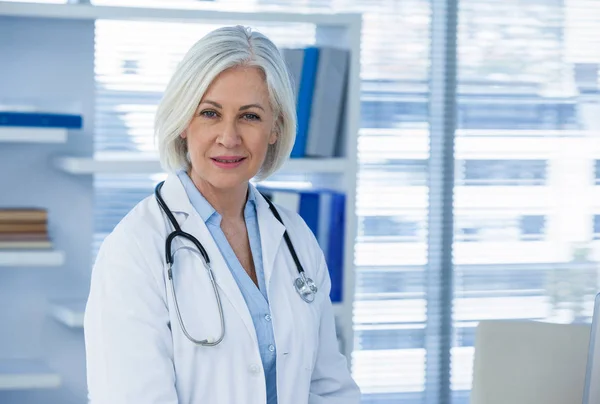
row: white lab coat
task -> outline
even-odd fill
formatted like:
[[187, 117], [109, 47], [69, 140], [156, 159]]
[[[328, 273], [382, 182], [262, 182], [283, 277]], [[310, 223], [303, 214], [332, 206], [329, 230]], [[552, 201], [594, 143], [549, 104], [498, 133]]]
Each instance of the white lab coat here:
[[[253, 323], [243, 297], [225, 261], [205, 224], [191, 204], [177, 176], [169, 175], [162, 189], [162, 195], [183, 230], [201, 241], [209, 255], [222, 302], [225, 321], [225, 338], [215, 347], [196, 346], [185, 337], [178, 321], [168, 281], [165, 260], [165, 239], [172, 229], [153, 196], [146, 198], [131, 211], [105, 240], [99, 252], [92, 274], [91, 287], [84, 320], [89, 397], [91, 404], [266, 404], [265, 380]], [[278, 404], [359, 404], [360, 391], [348, 372], [346, 358], [338, 352], [332, 307], [329, 297], [330, 281], [322, 252], [308, 227], [296, 213], [277, 207], [308, 276], [313, 278], [319, 289], [315, 301], [307, 305], [292, 287], [298, 272], [283, 238], [284, 228], [271, 213], [265, 200], [258, 195], [257, 208], [265, 276], [277, 350], [277, 378]], [[220, 333], [220, 322], [213, 289], [196, 248], [180, 236], [173, 243], [175, 262], [173, 269], [176, 293], [183, 320], [189, 333], [196, 339], [217, 338]]]

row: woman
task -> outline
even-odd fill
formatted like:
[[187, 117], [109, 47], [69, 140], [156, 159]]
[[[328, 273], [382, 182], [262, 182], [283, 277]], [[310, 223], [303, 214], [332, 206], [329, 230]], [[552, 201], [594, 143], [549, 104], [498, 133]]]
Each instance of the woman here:
[[[296, 213], [271, 205], [248, 181], [252, 178], [264, 179], [278, 169], [290, 153], [296, 135], [295, 103], [285, 65], [275, 45], [265, 36], [241, 27], [230, 27], [214, 30], [195, 44], [179, 64], [158, 107], [155, 124], [161, 163], [170, 174], [154, 195], [137, 205], [103, 242], [93, 270], [89, 298], [85, 315], [85, 333], [89, 395], [92, 404], [156, 403], [185, 404], [238, 404], [359, 403], [359, 391], [348, 371], [346, 359], [338, 351], [331, 303], [329, 298], [330, 282], [323, 255], [309, 228]], [[306, 274], [304, 279], [294, 260], [292, 248]], [[305, 278], [313, 279], [315, 288], [302, 284]], [[176, 238], [168, 237], [176, 229]]]

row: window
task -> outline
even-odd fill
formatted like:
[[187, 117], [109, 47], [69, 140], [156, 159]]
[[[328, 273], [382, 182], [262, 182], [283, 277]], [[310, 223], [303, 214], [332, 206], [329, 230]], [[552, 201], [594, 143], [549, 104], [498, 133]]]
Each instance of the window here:
[[520, 233], [521, 239], [526, 240], [535, 240], [540, 239], [543, 237], [545, 225], [545, 217], [542, 215], [525, 215], [520, 218]]
[[510, 136], [510, 131], [527, 130], [531, 132], [536, 130], [571, 129], [577, 129], [577, 103], [571, 100], [555, 99], [546, 99], [535, 94], [523, 95], [518, 94], [519, 89], [514, 87], [515, 94], [510, 94], [506, 96], [502, 103], [491, 97], [487, 98], [482, 94], [462, 95], [462, 102], [458, 105], [457, 129], [489, 129], [501, 130]]
[[600, 185], [600, 160], [595, 160], [594, 163], [594, 181], [595, 185]]
[[381, 242], [385, 240], [390, 241], [404, 241], [408, 242], [415, 241], [422, 241], [424, 234], [425, 222], [416, 219], [406, 218], [399, 216], [364, 216], [359, 219], [358, 233], [361, 241], [365, 242], [370, 241], [377, 242]]
[[458, 184], [466, 185], [489, 186], [497, 186], [508, 185], [521, 186], [546, 185], [546, 168], [547, 162], [544, 160], [466, 160], [458, 163], [462, 169], [459, 173], [459, 177]]
[[481, 217], [477, 215], [457, 216], [456, 221], [456, 231], [455, 233], [456, 241], [471, 242], [511, 242], [541, 240], [544, 238], [545, 226], [545, 215], [515, 215], [505, 214], [494, 217]]
[[597, 214], [593, 216], [593, 239], [596, 240], [600, 240], [600, 215]]
[[[380, 162], [366, 163], [362, 165], [359, 175], [359, 180], [367, 182], [371, 185], [392, 187], [417, 186], [426, 186], [427, 172], [427, 160], [391, 159], [382, 159]], [[385, 172], [381, 172], [380, 165], [384, 165], [388, 168]]]
[[[600, 109], [595, 98], [585, 95], [598, 90], [598, 53], [590, 54], [589, 49], [597, 43], [600, 5], [594, 2], [547, 0], [510, 1], [468, 0], [459, 3], [458, 40], [458, 85], [456, 102], [458, 128], [470, 129], [475, 136], [480, 128], [494, 134], [493, 139], [463, 137], [456, 145], [456, 156], [469, 152], [469, 160], [457, 162], [455, 194], [463, 196], [466, 186], [486, 186], [479, 192], [493, 195], [487, 198], [455, 198], [454, 283], [454, 326], [457, 331], [468, 318], [467, 313], [480, 312], [479, 320], [496, 318], [533, 319], [558, 322], [589, 321], [594, 291], [582, 285], [596, 285], [576, 261], [596, 265], [586, 248], [572, 248], [575, 243], [588, 239], [590, 217], [594, 215], [589, 204], [588, 189], [571, 185], [590, 176], [587, 146], [589, 140], [580, 140], [597, 132]], [[462, 335], [456, 332], [452, 352], [452, 400], [454, 404], [469, 403], [474, 338], [465, 331]], [[484, 234], [495, 239], [484, 255], [477, 246]], [[491, 221], [481, 217], [480, 211], [496, 211]], [[544, 161], [538, 156], [545, 150], [551, 150]], [[599, 164], [594, 162], [597, 180], [600, 176]], [[496, 158], [493, 146], [502, 144]], [[600, 230], [600, 222], [594, 219], [595, 230]], [[477, 157], [477, 147], [481, 147], [482, 157]], [[507, 157], [507, 150], [515, 155]]]

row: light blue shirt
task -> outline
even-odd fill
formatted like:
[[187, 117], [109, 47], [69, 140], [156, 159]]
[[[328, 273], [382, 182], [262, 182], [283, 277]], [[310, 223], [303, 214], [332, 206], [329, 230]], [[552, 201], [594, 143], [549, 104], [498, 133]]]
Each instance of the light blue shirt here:
[[267, 404], [277, 404], [276, 377], [276, 350], [269, 305], [264, 274], [261, 244], [256, 208], [256, 198], [253, 187], [249, 187], [249, 194], [244, 210], [244, 215], [259, 288], [254, 283], [240, 263], [220, 226], [222, 217], [201, 194], [185, 171], [179, 171], [177, 174], [186, 191], [191, 203], [206, 224], [210, 232], [227, 263], [245, 300], [252, 318], [256, 332], [261, 359], [265, 373], [267, 397]]

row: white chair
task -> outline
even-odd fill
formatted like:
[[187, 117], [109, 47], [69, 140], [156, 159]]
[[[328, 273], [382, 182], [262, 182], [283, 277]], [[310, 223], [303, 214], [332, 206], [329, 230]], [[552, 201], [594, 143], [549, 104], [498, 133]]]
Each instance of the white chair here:
[[582, 403], [591, 326], [583, 324], [574, 325], [554, 324], [532, 321], [484, 321], [479, 324], [476, 334], [471, 404], [578, 404]]

